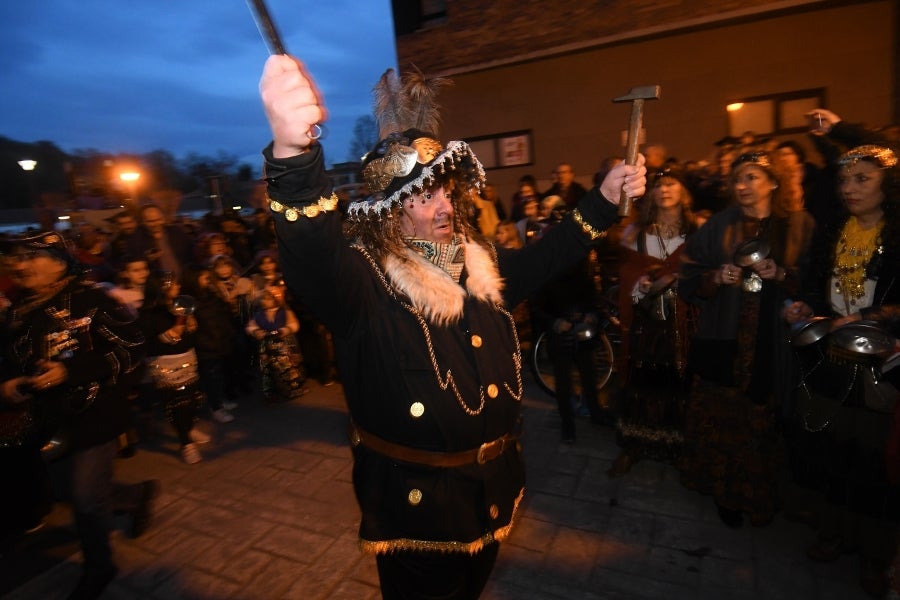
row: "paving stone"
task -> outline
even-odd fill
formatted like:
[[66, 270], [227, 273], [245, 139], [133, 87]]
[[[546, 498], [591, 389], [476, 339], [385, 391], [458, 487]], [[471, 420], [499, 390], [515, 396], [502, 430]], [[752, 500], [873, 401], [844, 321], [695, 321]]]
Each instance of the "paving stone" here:
[[[559, 526], [544, 520], [532, 518], [529, 516], [521, 516], [517, 518], [516, 524], [510, 537], [509, 543], [527, 549], [542, 552], [546, 550], [548, 546], [548, 540], [552, 540], [559, 528]], [[506, 547], [504, 546], [501, 551]]]
[[604, 541], [595, 534], [568, 528], [560, 528], [556, 535], [553, 539], [548, 550], [550, 564], [545, 565], [549, 576], [571, 581], [576, 584], [584, 584], [589, 579], [591, 568], [600, 552]]
[[715, 556], [707, 556], [702, 559], [701, 566], [701, 586], [706, 587], [720, 587], [735, 590], [753, 590], [756, 586], [757, 580], [755, 566], [752, 561], [726, 559]]
[[240, 589], [239, 585], [221, 577], [216, 577], [212, 575], [186, 567], [181, 569], [175, 576], [169, 578], [153, 592], [153, 596], [162, 599], [180, 599], [207, 598], [219, 600], [227, 600], [236, 597]]
[[[142, 445], [134, 458], [116, 461], [117, 478], [133, 482], [152, 477], [164, 482], [151, 528], [136, 541], [118, 532], [111, 538], [121, 573], [103, 600], [286, 600], [374, 600], [380, 597], [375, 559], [357, 549], [359, 512], [352, 489], [352, 460], [346, 440], [346, 412], [339, 385], [323, 389], [312, 383], [312, 392], [298, 401], [272, 407], [242, 399], [234, 424], [201, 424], [215, 435], [199, 465], [185, 465], [179, 460], [177, 443], [168, 432], [158, 443]], [[680, 487], [677, 468], [643, 460], [625, 476], [610, 480], [604, 472], [618, 452], [612, 427], [593, 427], [580, 418], [577, 445], [559, 444], [559, 420], [553, 399], [528, 384], [523, 405], [526, 426], [524, 440], [528, 482], [515, 527], [500, 551], [498, 562], [481, 600], [857, 600], [865, 597], [858, 585], [858, 559], [849, 555], [825, 566], [808, 560], [802, 552], [811, 539], [809, 528], [777, 518], [768, 527], [729, 529], [720, 522], [711, 499]], [[62, 600], [79, 579], [80, 555], [76, 554], [11, 590], [0, 589], [3, 600]], [[71, 528], [71, 511], [58, 506], [51, 515], [50, 527]], [[36, 547], [37, 558], [46, 559], [54, 549]], [[127, 527], [127, 519], [118, 519], [116, 524]]]
[[255, 543], [254, 547], [261, 550], [287, 558], [293, 561], [303, 563], [307, 565], [312, 564], [315, 560], [334, 541], [331, 537], [307, 530], [297, 528], [281, 527], [275, 527], [269, 535]]

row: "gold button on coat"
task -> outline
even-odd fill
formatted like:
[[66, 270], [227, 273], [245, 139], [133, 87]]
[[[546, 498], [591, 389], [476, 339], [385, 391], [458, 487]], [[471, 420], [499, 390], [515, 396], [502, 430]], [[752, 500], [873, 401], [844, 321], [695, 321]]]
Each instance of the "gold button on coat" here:
[[483, 342], [481, 336], [477, 335], [472, 335], [471, 338], [471, 343], [474, 348], [479, 348], [482, 346]]
[[415, 418], [419, 418], [424, 414], [425, 410], [424, 405], [420, 402], [414, 402], [410, 407], [409, 411], [411, 415]]
[[499, 390], [496, 384], [490, 384], [487, 388], [487, 393], [489, 397], [493, 399], [497, 397], [499, 393]]
[[489, 509], [489, 513], [491, 518], [493, 519], [497, 519], [499, 515], [499, 508], [496, 504], [492, 504]]
[[421, 502], [422, 498], [422, 492], [418, 489], [415, 488], [409, 491], [408, 500], [409, 504], [413, 506], [417, 506]]

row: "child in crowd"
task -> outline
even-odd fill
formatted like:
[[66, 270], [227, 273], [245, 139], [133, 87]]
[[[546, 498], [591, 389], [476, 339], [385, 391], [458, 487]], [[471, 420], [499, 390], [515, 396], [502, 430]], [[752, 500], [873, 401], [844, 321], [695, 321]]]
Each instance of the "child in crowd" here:
[[499, 247], [515, 249], [523, 247], [523, 241], [516, 226], [516, 223], [512, 221], [502, 221], [497, 224], [495, 234], [495, 242]]
[[261, 293], [267, 287], [280, 284], [282, 280], [282, 276], [277, 259], [277, 253], [271, 250], [262, 250], [255, 255], [253, 273], [249, 276], [255, 292], [254, 301], [258, 300]]
[[143, 303], [144, 299], [144, 288], [150, 274], [149, 263], [144, 256], [125, 255], [119, 261], [118, 273], [117, 274], [119, 284], [108, 289], [109, 293], [121, 303], [127, 306], [136, 316]]
[[243, 334], [235, 329], [229, 305], [216, 292], [211, 280], [211, 274], [208, 269], [200, 267], [190, 267], [185, 270], [182, 276], [183, 292], [193, 297], [196, 303], [194, 315], [197, 321], [196, 348], [199, 366], [200, 386], [205, 395], [213, 417], [219, 423], [229, 423], [235, 419], [231, 411], [237, 404], [227, 402], [226, 395], [226, 376], [228, 369], [228, 362], [238, 337], [243, 337]]
[[257, 340], [259, 345], [259, 362], [262, 378], [262, 390], [266, 402], [288, 401], [298, 398], [307, 392], [302, 366], [302, 359], [296, 339], [300, 326], [296, 315], [284, 302], [284, 287], [272, 285], [262, 290], [259, 299], [259, 308], [246, 325], [246, 333]]
[[197, 444], [209, 442], [209, 436], [195, 428], [198, 408], [203, 403], [203, 396], [199, 388], [198, 360], [195, 348], [198, 332], [198, 322], [194, 316], [192, 299], [181, 295], [181, 286], [169, 273], [148, 279], [146, 290], [146, 301], [140, 310], [138, 321], [144, 334], [149, 358], [148, 373], [156, 396], [161, 399], [166, 411], [167, 419], [177, 434], [181, 447], [181, 459], [188, 464], [194, 464], [202, 460]]
[[255, 294], [252, 280], [241, 275], [239, 265], [232, 256], [220, 254], [212, 257], [209, 262], [212, 286], [215, 293], [227, 303], [231, 316], [232, 326], [239, 334], [235, 336], [230, 352], [226, 358], [225, 379], [225, 387], [228, 403], [236, 405], [237, 396], [249, 394], [253, 388], [253, 375], [252, 364], [254, 358], [250, 348], [250, 340], [242, 333], [243, 329], [253, 312], [252, 304]]
[[[118, 261], [117, 276], [118, 284], [107, 288], [108, 293], [131, 311], [137, 318], [144, 301], [146, 284], [150, 275], [149, 264], [146, 257], [126, 254]], [[153, 418], [155, 394], [141, 393], [142, 388], [138, 377], [135, 387], [129, 391], [129, 399], [137, 402], [144, 439], [151, 440], [154, 436]], [[120, 456], [127, 457], [133, 455], [138, 437], [135, 427], [131, 427], [120, 440], [121, 447]], [[140, 377], [148, 377], [145, 371]]]

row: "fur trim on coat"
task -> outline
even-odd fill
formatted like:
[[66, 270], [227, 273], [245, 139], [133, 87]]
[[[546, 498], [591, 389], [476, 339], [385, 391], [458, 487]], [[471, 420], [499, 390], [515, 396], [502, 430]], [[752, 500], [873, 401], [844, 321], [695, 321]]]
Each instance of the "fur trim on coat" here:
[[405, 260], [391, 254], [385, 258], [383, 267], [388, 279], [395, 289], [410, 299], [411, 304], [432, 324], [442, 326], [455, 324], [463, 314], [466, 295], [497, 305], [502, 304], [503, 280], [500, 276], [498, 266], [486, 248], [474, 242], [467, 242], [463, 244], [465, 256], [465, 288], [453, 281], [450, 275], [411, 249], [407, 250]]

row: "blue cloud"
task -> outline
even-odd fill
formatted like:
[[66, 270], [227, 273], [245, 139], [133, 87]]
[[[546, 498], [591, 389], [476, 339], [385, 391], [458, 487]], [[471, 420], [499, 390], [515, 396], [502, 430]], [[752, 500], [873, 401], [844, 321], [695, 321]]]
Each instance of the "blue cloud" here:
[[[101, 0], [44, 0], [34, 3], [7, 3], [0, 11], [0, 90], [0, 135], [25, 142], [48, 140], [67, 150], [89, 148], [111, 152], [144, 152], [161, 148], [179, 156], [192, 152], [214, 155], [219, 151], [255, 161], [270, 137], [256, 90], [267, 51], [244, 2], [135, 0], [123, 5]], [[270, 7], [289, 50], [305, 62], [323, 93], [329, 112], [329, 136], [323, 143], [330, 162], [347, 161], [354, 120], [371, 112], [371, 88], [385, 68], [396, 65], [389, 1], [333, 0], [329, 3], [270, 0]]]

